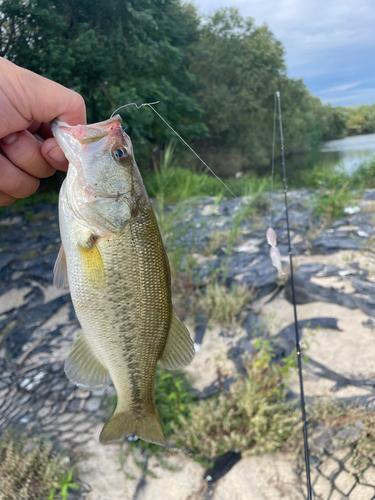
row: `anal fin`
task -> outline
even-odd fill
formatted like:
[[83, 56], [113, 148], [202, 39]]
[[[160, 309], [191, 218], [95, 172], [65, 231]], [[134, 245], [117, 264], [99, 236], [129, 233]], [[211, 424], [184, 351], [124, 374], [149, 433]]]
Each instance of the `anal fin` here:
[[84, 334], [80, 332], [77, 336], [70, 353], [65, 362], [65, 372], [70, 381], [83, 388], [93, 390], [107, 387], [111, 381], [108, 370], [106, 368], [97, 357]]
[[166, 345], [160, 360], [159, 360], [162, 366], [170, 370], [181, 368], [190, 364], [194, 357], [195, 353], [194, 344], [187, 329], [179, 319], [174, 311], [172, 309], [172, 315], [170, 328], [167, 339]]

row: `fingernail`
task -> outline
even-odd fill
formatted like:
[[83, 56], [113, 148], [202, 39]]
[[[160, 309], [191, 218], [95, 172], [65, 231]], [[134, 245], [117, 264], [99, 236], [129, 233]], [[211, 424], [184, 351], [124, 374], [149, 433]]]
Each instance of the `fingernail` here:
[[9, 145], [13, 143], [17, 139], [18, 135], [18, 133], [14, 133], [9, 135], [1, 139], [1, 140], [4, 144]]
[[59, 146], [55, 146], [47, 153], [50, 158], [54, 161], [59, 162], [65, 162], [66, 160], [66, 158]]

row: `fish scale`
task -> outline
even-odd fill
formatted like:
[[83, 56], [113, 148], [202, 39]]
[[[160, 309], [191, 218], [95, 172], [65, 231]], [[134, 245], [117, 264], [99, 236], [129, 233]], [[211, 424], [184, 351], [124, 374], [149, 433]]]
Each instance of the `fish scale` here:
[[148, 442], [166, 444], [153, 396], [155, 372], [157, 361], [170, 370], [185, 366], [194, 358], [194, 345], [187, 330], [173, 311], [171, 299], [171, 280], [168, 260], [151, 203], [147, 195], [133, 155], [130, 139], [120, 127], [121, 119], [117, 116], [99, 124], [71, 127], [58, 121], [52, 127], [53, 133], [69, 160], [70, 165], [67, 178], [61, 189], [59, 207], [62, 247], [55, 266], [55, 284], [59, 287], [68, 282], [74, 307], [82, 328], [65, 363], [67, 377], [79, 386], [91, 389], [106, 387], [112, 380], [117, 393], [117, 406], [113, 415], [104, 427], [100, 437], [102, 443], [110, 442], [134, 433]]

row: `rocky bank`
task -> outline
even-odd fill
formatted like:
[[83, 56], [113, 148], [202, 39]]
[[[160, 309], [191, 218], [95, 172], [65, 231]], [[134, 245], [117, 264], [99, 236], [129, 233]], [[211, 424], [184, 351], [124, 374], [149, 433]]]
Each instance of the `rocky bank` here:
[[[233, 452], [224, 457], [209, 471], [182, 453], [172, 454], [166, 458], [170, 468], [162, 467], [159, 461], [139, 453], [138, 461], [144, 465], [143, 470], [136, 466], [127, 444], [104, 447], [98, 444], [98, 436], [107, 412], [105, 400], [114, 394], [113, 390], [88, 392], [76, 387], [65, 378], [63, 364], [79, 327], [68, 292], [53, 290], [52, 273], [60, 242], [56, 206], [40, 203], [20, 214], [10, 212], [0, 218], [0, 431], [10, 426], [32, 433], [46, 434], [75, 453], [86, 452], [88, 458], [83, 462], [81, 490], [70, 497], [91, 500], [152, 500], [306, 499], [302, 462], [291, 453], [279, 453], [257, 457], [243, 457]], [[329, 396], [345, 402], [354, 402], [370, 410], [375, 407], [375, 283], [374, 224], [375, 190], [365, 190], [352, 213], [326, 227], [313, 214], [310, 191], [303, 189], [290, 192], [290, 218], [299, 324], [302, 341], [309, 345], [308, 360], [304, 365], [305, 392], [309, 401]], [[182, 248], [182, 259], [192, 255], [196, 263], [197, 286], [203, 290], [212, 272], [227, 286], [244, 283], [254, 290], [255, 298], [235, 335], [230, 335], [218, 325], [210, 324], [204, 310], [195, 318], [186, 318], [197, 349], [196, 358], [187, 370], [193, 377], [193, 386], [199, 398], [206, 398], [237, 378], [243, 357], [254, 352], [253, 338], [260, 333], [276, 339], [276, 362], [294, 350], [294, 332], [285, 213], [282, 193], [274, 193], [273, 227], [276, 232], [286, 278], [279, 280], [270, 259], [265, 229], [272, 223], [267, 206], [255, 217], [238, 219], [243, 200], [205, 199], [192, 202], [175, 220], [176, 235], [172, 243]], [[320, 424], [311, 429], [311, 454], [313, 485], [316, 499], [375, 499], [375, 468], [371, 463], [360, 476], [351, 465], [351, 451], [360, 437], [361, 421], [351, 425], [332, 429]], [[235, 244], [230, 246], [225, 239], [207, 255], [207, 248], [218, 233], [229, 234], [236, 228]], [[291, 398], [299, 396], [297, 375], [287, 382]], [[172, 213], [177, 207], [168, 207], [167, 212]]]

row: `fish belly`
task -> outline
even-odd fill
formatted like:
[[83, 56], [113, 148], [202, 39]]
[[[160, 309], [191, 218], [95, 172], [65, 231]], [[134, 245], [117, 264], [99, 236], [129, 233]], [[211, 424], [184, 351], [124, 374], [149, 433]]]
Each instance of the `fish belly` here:
[[167, 258], [152, 208], [150, 207], [127, 222], [121, 232], [95, 240], [92, 248], [84, 249], [76, 243], [73, 232], [68, 230], [69, 220], [62, 224], [62, 241], [67, 258], [68, 277], [73, 303], [84, 334], [96, 356], [107, 369], [117, 391], [118, 403], [116, 411], [132, 415], [140, 419], [155, 412], [153, 393], [155, 370], [156, 364], [164, 349], [170, 326], [172, 309], [171, 303], [170, 276]]

